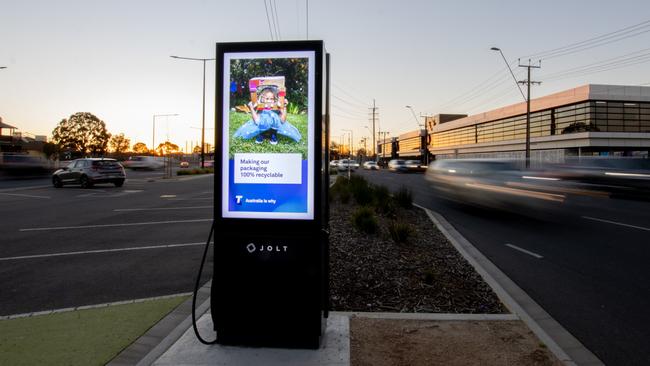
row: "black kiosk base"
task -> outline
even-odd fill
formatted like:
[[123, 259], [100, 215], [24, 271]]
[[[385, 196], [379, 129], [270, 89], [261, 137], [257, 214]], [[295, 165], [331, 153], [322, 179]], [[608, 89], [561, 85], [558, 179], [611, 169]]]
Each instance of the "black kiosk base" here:
[[215, 246], [215, 271], [212, 285], [211, 308], [218, 344], [266, 347], [301, 348], [319, 348], [322, 331], [323, 314], [321, 310], [322, 289], [318, 284], [322, 281], [320, 269], [310, 264], [319, 261], [318, 243], [319, 237], [296, 237], [276, 238], [247, 236], [246, 238], [238, 237], [217, 238], [224, 244]]

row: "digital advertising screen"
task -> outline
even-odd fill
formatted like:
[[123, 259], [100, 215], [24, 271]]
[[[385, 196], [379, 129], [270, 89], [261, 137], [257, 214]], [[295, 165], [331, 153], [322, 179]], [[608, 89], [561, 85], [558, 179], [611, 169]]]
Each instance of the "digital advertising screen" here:
[[222, 139], [222, 217], [230, 218], [314, 220], [314, 193], [315, 95], [315, 69], [316, 55], [314, 51], [302, 51], [246, 52], [224, 52], [222, 96], [223, 94]]

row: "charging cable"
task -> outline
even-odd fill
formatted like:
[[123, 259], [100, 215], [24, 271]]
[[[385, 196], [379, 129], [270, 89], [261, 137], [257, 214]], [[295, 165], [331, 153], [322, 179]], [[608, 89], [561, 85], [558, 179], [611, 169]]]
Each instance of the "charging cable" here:
[[209, 345], [216, 344], [216, 339], [212, 341], [207, 341], [201, 337], [197, 326], [196, 319], [195, 309], [197, 296], [200, 284], [200, 281], [205, 261], [214, 230], [215, 226], [215, 223], [213, 219], [208, 239], [206, 243], [201, 262], [198, 274], [196, 280], [193, 294], [192, 305], [192, 324], [195, 334], [200, 342], [204, 344]]

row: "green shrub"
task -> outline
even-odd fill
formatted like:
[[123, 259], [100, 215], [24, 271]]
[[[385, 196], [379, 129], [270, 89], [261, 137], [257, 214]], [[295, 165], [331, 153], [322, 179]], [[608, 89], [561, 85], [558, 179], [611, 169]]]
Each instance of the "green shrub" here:
[[359, 231], [370, 234], [377, 232], [378, 226], [377, 220], [374, 213], [372, 209], [368, 207], [361, 207], [354, 212], [352, 218], [352, 223]]
[[394, 210], [394, 205], [392, 197], [391, 198], [389, 189], [386, 186], [381, 185], [377, 186], [374, 186], [373, 192], [374, 196], [374, 204], [378, 212], [386, 214], [391, 214]]
[[411, 208], [412, 206], [412, 195], [410, 190], [403, 186], [397, 191], [395, 195], [395, 199], [399, 205], [400, 206], [404, 208]]
[[399, 221], [392, 221], [388, 226], [388, 230], [391, 237], [394, 242], [399, 243], [403, 243], [407, 241], [413, 231], [411, 225], [405, 222]]
[[206, 174], [210, 174], [214, 173], [214, 169], [212, 168], [196, 168], [192, 169], [185, 169], [177, 171], [177, 175], [181, 176], [184, 175], [189, 175]]

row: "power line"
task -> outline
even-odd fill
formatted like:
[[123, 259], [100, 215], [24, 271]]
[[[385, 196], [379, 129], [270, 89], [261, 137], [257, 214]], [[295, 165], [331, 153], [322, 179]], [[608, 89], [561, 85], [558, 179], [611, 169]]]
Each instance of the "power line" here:
[[356, 108], [367, 108], [367, 105], [365, 105], [358, 103], [353, 103], [345, 99], [339, 97], [335, 95], [331, 94], [332, 97], [349, 105]]
[[271, 36], [273, 42], [274, 39], [275, 40], [273, 31], [271, 26], [271, 22], [268, 11], [267, 1], [265, 0], [264, 1], [265, 9], [266, 13], [267, 21], [269, 28], [269, 32]]
[[270, 0], [272, 3], [272, 13], [274, 14], [274, 18], [277, 31], [278, 40], [281, 40], [281, 34], [280, 29], [279, 18], [277, 10], [277, 4], [275, 0]]
[[362, 95], [363, 99], [365, 99], [365, 101], [351, 94], [348, 90], [352, 90], [353, 89], [348, 87], [346, 88], [342, 88], [344, 87], [340, 86], [333, 82], [332, 84], [334, 88], [335, 88], [341, 91], [342, 93], [347, 95], [353, 99], [364, 105], [370, 105], [369, 101], [373, 98], [366, 98], [368, 97]]
[[617, 37], [637, 31], [640, 29], [650, 26], [650, 20], [647, 20], [640, 23], [630, 26], [611, 32], [594, 37], [585, 40], [560, 47], [535, 53], [522, 57], [523, 58], [545, 58], [550, 55], [565, 52], [568, 50], [586, 46], [590, 44]]

